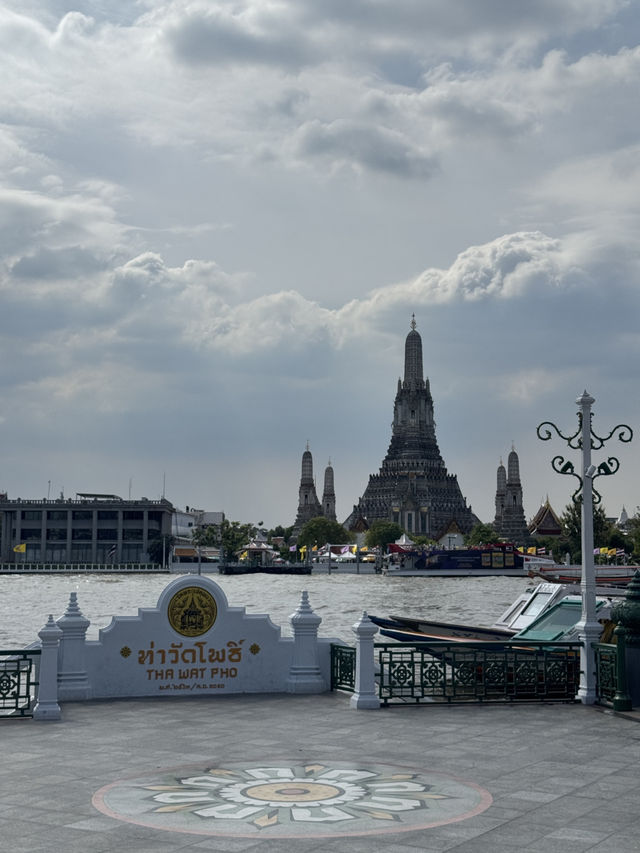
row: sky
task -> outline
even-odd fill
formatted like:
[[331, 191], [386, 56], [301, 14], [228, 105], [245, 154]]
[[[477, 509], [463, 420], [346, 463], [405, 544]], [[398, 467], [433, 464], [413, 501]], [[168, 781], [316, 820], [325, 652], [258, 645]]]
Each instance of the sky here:
[[168, 499], [177, 506], [225, 512], [228, 518], [270, 527], [295, 521], [302, 454], [308, 441], [320, 494], [326, 463], [334, 467], [338, 519], [345, 520], [389, 446], [394, 399], [412, 314], [422, 337], [424, 366], [434, 399], [437, 438], [445, 464], [481, 521], [493, 521], [497, 467], [514, 445], [519, 455], [526, 517], [531, 518], [547, 496], [558, 513], [568, 504], [575, 482], [552, 471], [554, 455], [581, 461], [559, 436], [542, 443], [536, 426], [550, 419], [567, 436], [578, 430], [576, 398], [586, 389], [594, 398], [593, 430], [604, 438], [620, 422], [636, 431], [631, 444], [612, 437], [593, 459], [619, 458], [618, 474], [595, 481], [609, 516], [638, 507], [640, 316], [640, 121], [638, 107], [640, 8], [627, 0], [324, 0], [0, 0], [0, 486], [12, 498], [74, 497], [80, 491]]

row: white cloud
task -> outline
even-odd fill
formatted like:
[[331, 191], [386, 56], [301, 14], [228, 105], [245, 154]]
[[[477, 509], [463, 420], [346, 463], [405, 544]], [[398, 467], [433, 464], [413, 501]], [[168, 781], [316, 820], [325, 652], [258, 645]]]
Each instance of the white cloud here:
[[[279, 465], [316, 430], [363, 480], [344, 485], [343, 510], [350, 507], [384, 453], [395, 380], [401, 371], [402, 339], [414, 310], [423, 337], [445, 457], [455, 472], [456, 451], [485, 471], [487, 452], [528, 433], [535, 410], [566, 406], [586, 384], [604, 409], [624, 421], [640, 413], [633, 393], [639, 334], [637, 78], [640, 71], [640, 15], [624, 0], [544, 0], [520, 5], [503, 0], [388, 0], [319, 3], [306, 0], [152, 0], [99, 4], [81, 0], [71, 10], [63, 0], [9, 0], [0, 11], [3, 74], [0, 80], [0, 371], [2, 435], [17, 457], [3, 473], [9, 486], [42, 476], [35, 453], [45, 429], [68, 466], [74, 457], [85, 471], [90, 436], [130, 473], [137, 459], [176, 455], [176, 467], [196, 471], [203, 454], [212, 462], [208, 488], [189, 500], [216, 507], [215, 464], [238, 459], [238, 477], [250, 476], [252, 455], [274, 453]], [[477, 511], [492, 503], [492, 488], [471, 468], [458, 474]], [[273, 502], [274, 524], [292, 510], [297, 484], [277, 483]], [[249, 505], [224, 508], [237, 518], [265, 515]], [[185, 479], [176, 500], [193, 488]]]

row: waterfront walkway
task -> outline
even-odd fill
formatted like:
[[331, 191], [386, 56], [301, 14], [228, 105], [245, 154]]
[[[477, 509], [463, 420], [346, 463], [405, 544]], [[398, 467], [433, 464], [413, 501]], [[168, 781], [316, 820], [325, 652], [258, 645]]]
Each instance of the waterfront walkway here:
[[177, 851], [347, 853], [440, 853], [604, 852], [640, 851], [640, 726], [635, 713], [623, 716], [580, 705], [558, 705], [397, 707], [375, 711], [353, 711], [344, 693], [315, 696], [250, 696], [64, 704], [61, 722], [1, 721], [0, 822], [3, 849], [18, 853], [135, 851], [139, 853], [173, 853]]

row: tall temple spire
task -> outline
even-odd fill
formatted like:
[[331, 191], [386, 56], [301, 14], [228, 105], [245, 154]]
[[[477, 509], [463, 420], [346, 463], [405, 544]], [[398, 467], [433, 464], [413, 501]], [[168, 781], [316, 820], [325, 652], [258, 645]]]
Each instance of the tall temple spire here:
[[346, 521], [345, 526], [355, 525], [363, 519], [369, 524], [378, 520], [396, 521], [407, 533], [440, 538], [455, 523], [462, 533], [469, 532], [478, 521], [463, 497], [455, 475], [448, 474], [437, 444], [432, 400], [429, 381], [423, 377], [422, 340], [416, 329], [415, 315], [412, 315], [411, 328], [405, 342], [404, 381], [399, 380], [395, 399], [391, 442], [378, 474], [371, 475], [364, 493]]
[[336, 520], [336, 514], [335, 510], [336, 500], [334, 485], [334, 473], [330, 460], [324, 474], [324, 486], [322, 503], [318, 500], [313, 472], [313, 458], [307, 441], [305, 450], [302, 456], [299, 491], [298, 508], [292, 534], [295, 538], [305, 524], [313, 518], [323, 516], [332, 520]]
[[325, 470], [324, 479], [324, 484], [322, 500], [322, 508], [324, 517], [334, 521], [336, 520], [336, 515], [335, 506], [336, 500], [334, 484], [334, 472], [330, 459]]
[[415, 315], [412, 315], [411, 330], [406, 339], [405, 348], [404, 381], [406, 385], [414, 381], [420, 387], [423, 382], [422, 339], [416, 329]]
[[500, 537], [520, 545], [525, 544], [529, 541], [530, 537], [524, 513], [522, 487], [520, 479], [519, 460], [518, 455], [512, 442], [512, 448], [508, 457], [506, 473], [501, 460], [498, 468], [496, 498], [496, 513], [493, 525]]

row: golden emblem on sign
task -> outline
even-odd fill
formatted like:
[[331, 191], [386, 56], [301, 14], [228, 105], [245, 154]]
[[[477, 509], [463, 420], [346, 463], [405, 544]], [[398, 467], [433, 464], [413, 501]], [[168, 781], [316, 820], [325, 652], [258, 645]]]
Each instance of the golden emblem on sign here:
[[169, 602], [168, 609], [168, 619], [171, 626], [175, 631], [184, 636], [191, 637], [199, 636], [207, 632], [215, 623], [217, 616], [217, 605], [215, 599], [207, 590], [197, 586], [190, 586], [182, 589], [173, 595]]

